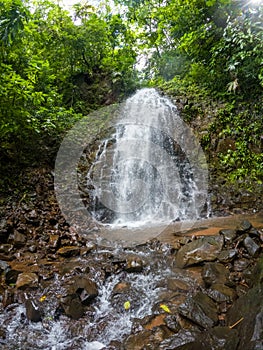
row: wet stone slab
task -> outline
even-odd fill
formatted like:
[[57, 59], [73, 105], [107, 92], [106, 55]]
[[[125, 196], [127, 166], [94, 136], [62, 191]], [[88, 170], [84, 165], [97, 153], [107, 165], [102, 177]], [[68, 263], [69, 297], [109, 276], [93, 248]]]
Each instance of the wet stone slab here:
[[177, 252], [176, 259], [176, 267], [182, 268], [193, 265], [201, 263], [207, 261], [213, 261], [217, 259], [217, 256], [220, 252], [223, 246], [224, 241], [223, 237], [219, 236], [215, 237], [211, 237], [203, 237], [186, 244]]

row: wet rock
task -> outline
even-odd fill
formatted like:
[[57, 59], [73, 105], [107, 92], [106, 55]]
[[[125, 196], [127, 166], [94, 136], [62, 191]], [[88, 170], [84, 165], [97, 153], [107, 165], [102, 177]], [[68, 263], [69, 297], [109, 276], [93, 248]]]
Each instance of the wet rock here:
[[119, 294], [125, 293], [129, 291], [131, 288], [131, 284], [128, 282], [121, 282], [117, 284], [116, 284], [113, 289], [112, 296]]
[[180, 290], [181, 291], [188, 291], [190, 288], [190, 286], [185, 282], [179, 279], [169, 278], [167, 281], [167, 287], [169, 290], [176, 291]]
[[80, 297], [79, 298], [83, 305], [89, 305], [92, 300], [98, 296], [98, 288], [95, 282], [88, 278], [80, 276], [76, 276], [71, 282], [72, 284], [69, 288], [69, 293], [72, 294], [76, 294]]
[[236, 230], [228, 229], [224, 229], [219, 231], [219, 234], [223, 235], [225, 242], [226, 243], [232, 243], [236, 237]]
[[39, 216], [37, 212], [35, 211], [37, 210], [32, 210], [26, 215], [26, 219], [27, 223], [37, 226], [39, 223]]
[[10, 230], [8, 228], [8, 224], [6, 219], [1, 219], [0, 224], [0, 241], [4, 243], [6, 243], [8, 239], [10, 232]]
[[8, 271], [7, 271], [5, 275], [5, 280], [6, 284], [11, 285], [11, 284], [15, 284], [17, 280], [18, 276], [21, 272], [21, 271], [16, 270], [12, 269]]
[[180, 306], [178, 310], [180, 314], [193, 322], [198, 325], [204, 328], [208, 328], [214, 326], [218, 321], [216, 305], [212, 299], [206, 295], [200, 292], [199, 292], [192, 298], [190, 297], [186, 299], [186, 301]]
[[55, 234], [53, 234], [49, 236], [49, 244], [50, 248], [51, 248], [55, 249], [59, 247], [60, 241], [60, 236]]
[[229, 271], [223, 264], [217, 263], [205, 263], [202, 270], [202, 277], [205, 284], [208, 287], [215, 283], [224, 284], [228, 281], [229, 281]]
[[234, 261], [234, 270], [239, 272], [243, 271], [250, 265], [250, 261], [248, 259], [242, 258], [244, 259], [239, 259]]
[[166, 340], [160, 344], [160, 350], [172, 350], [176, 349], [185, 350], [202, 350], [206, 349], [223, 350], [235, 350], [239, 341], [237, 333], [235, 330], [232, 330], [227, 327], [215, 327], [205, 332], [200, 333], [196, 331], [189, 331], [183, 330], [169, 339]]
[[4, 308], [7, 308], [9, 305], [14, 303], [14, 290], [6, 289], [5, 289], [2, 301], [2, 304]]
[[61, 305], [66, 315], [71, 318], [75, 320], [77, 320], [83, 316], [84, 314], [84, 307], [78, 295], [76, 294], [71, 294], [73, 295], [68, 295], [60, 299]]
[[177, 319], [176, 315], [166, 315], [165, 319], [164, 320], [165, 323], [168, 328], [175, 333], [179, 332], [179, 331], [181, 328], [181, 326], [178, 320]]
[[27, 240], [25, 235], [21, 233], [16, 230], [14, 232], [13, 241], [14, 247], [19, 248], [23, 247], [26, 243]]
[[200, 263], [206, 261], [212, 261], [216, 260], [217, 256], [221, 250], [223, 245], [223, 236], [215, 237], [211, 237], [207, 236], [209, 237], [204, 237], [191, 242], [182, 247], [178, 252], [176, 256], [176, 263], [177, 267], [181, 268], [192, 265]]
[[71, 246], [66, 246], [61, 248], [56, 252], [61, 256], [65, 257], [69, 257], [78, 256], [80, 253], [80, 249], [79, 247]]
[[124, 266], [125, 271], [129, 272], [130, 273], [137, 273], [142, 272], [144, 264], [141, 258], [137, 256], [132, 256], [127, 258], [125, 268]]
[[231, 249], [227, 250], [222, 250], [218, 255], [218, 257], [217, 257], [220, 262], [224, 263], [228, 263], [232, 261], [233, 261], [233, 260], [237, 255], [237, 250], [235, 249]]
[[0, 259], [6, 260], [8, 259], [9, 261], [9, 255], [13, 248], [13, 245], [9, 244], [1, 244], [0, 247]]
[[192, 346], [195, 341], [200, 335], [202, 333], [185, 330], [180, 330], [180, 331], [171, 337], [167, 339], [162, 342], [161, 343], [158, 349], [163, 350], [173, 350], [177, 349], [192, 350], [200, 350], [205, 348], [199, 347], [200, 348], [194, 347], [196, 348], [192, 347]]
[[139, 321], [139, 322], [143, 329], [149, 330], [153, 330], [153, 329], [162, 325], [166, 325], [165, 320], [166, 315], [164, 314], [156, 314], [158, 315], [153, 315], [147, 316], [140, 320]]
[[159, 343], [168, 338], [172, 336], [173, 334], [168, 328], [164, 326], [159, 326], [161, 327], [155, 327], [154, 330], [150, 331], [151, 330], [145, 330], [141, 332], [134, 335], [129, 336], [124, 343], [124, 349], [127, 350], [134, 350], [155, 349], [159, 349]]
[[33, 299], [29, 298], [26, 297], [25, 304], [26, 312], [26, 316], [29, 321], [36, 322], [40, 322], [42, 318], [41, 316], [41, 312], [38, 305], [37, 304]]
[[28, 251], [32, 253], [36, 253], [37, 249], [37, 246], [34, 244], [33, 244], [28, 247]]
[[4, 271], [4, 273], [8, 271], [10, 268], [10, 266], [6, 261], [0, 260], [0, 276]]
[[146, 296], [140, 292], [135, 288], [124, 288], [121, 292], [119, 289], [119, 293], [116, 293], [116, 290], [112, 292], [111, 297], [110, 295], [110, 300], [113, 307], [117, 312], [122, 313], [127, 311], [125, 308], [125, 303], [129, 302], [129, 309], [132, 310], [137, 310], [140, 308], [142, 299]]
[[245, 238], [243, 243], [245, 247], [248, 252], [252, 257], [256, 256], [259, 252], [261, 248], [258, 244], [256, 244], [252, 238], [248, 236], [248, 237]]
[[235, 327], [239, 334], [240, 342], [238, 348], [240, 350], [244, 349], [249, 350], [262, 349], [263, 329], [263, 299], [262, 286], [259, 285], [248, 291], [248, 293], [236, 300], [232, 307], [227, 314], [227, 325], [233, 327], [234, 323], [239, 322]]
[[236, 230], [238, 234], [242, 234], [248, 232], [252, 227], [251, 223], [247, 220], [243, 220], [237, 227]]
[[162, 305], [164, 305], [168, 306], [170, 310], [173, 314], [177, 312], [179, 306], [184, 302], [186, 298], [186, 294], [185, 291], [167, 291], [169, 292], [165, 292], [161, 293], [159, 299], [160, 301], [154, 305], [152, 311], [154, 312], [158, 312], [162, 311]]
[[237, 298], [235, 290], [229, 287], [222, 284], [221, 284], [216, 283], [212, 285], [209, 290], [206, 291], [207, 294], [214, 300], [219, 303], [226, 301], [228, 302], [232, 302]]
[[16, 287], [19, 289], [33, 288], [37, 288], [38, 286], [38, 276], [34, 273], [26, 272], [24, 272], [19, 274], [16, 283]]
[[149, 344], [152, 344], [152, 332], [148, 330], [146, 330], [134, 335], [130, 335], [125, 341], [123, 346], [125, 350], [143, 350], [148, 348], [146, 347], [151, 345]]
[[249, 232], [249, 235], [252, 237], [260, 238], [260, 233], [256, 228], [252, 227]]

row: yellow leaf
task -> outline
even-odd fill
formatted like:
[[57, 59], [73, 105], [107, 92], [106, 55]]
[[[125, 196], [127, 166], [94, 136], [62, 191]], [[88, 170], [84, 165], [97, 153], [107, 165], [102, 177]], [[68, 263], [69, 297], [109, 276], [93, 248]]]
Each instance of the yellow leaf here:
[[125, 310], [129, 310], [131, 306], [130, 302], [128, 301], [127, 300], [124, 304], [124, 308]]
[[44, 295], [40, 297], [39, 300], [41, 302], [45, 301], [47, 297]]
[[172, 313], [171, 312], [168, 306], [164, 304], [161, 304], [160, 307], [161, 308], [166, 312], [168, 313]]

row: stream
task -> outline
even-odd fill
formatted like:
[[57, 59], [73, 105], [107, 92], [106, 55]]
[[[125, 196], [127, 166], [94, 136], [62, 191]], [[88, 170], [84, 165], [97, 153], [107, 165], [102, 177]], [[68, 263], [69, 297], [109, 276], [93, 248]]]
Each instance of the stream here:
[[[81, 124], [62, 145], [56, 164], [55, 181], [50, 172], [45, 178], [46, 183], [38, 186], [30, 204], [19, 203], [19, 210], [10, 206], [8, 219], [1, 221], [0, 268], [0, 345], [2, 350], [153, 350], [183, 350], [204, 349], [227, 350], [262, 349], [263, 310], [262, 279], [263, 213], [217, 218], [212, 217], [207, 192], [208, 172], [204, 154], [193, 133], [181, 119], [175, 106], [166, 98], [153, 89], [142, 89], [120, 106], [118, 118], [110, 136], [100, 142], [92, 163], [82, 167], [86, 170], [81, 183], [77, 183], [79, 159], [89, 144], [81, 138], [88, 130]], [[84, 187], [85, 198], [77, 192]], [[71, 149], [77, 139], [76, 149]]]

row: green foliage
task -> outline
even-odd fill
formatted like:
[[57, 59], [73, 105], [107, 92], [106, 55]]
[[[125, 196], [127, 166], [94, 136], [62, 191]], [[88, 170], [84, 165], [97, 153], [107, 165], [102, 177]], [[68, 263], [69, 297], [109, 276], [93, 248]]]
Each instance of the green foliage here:
[[[53, 0], [0, 0], [0, 133], [1, 159], [23, 159], [21, 153], [26, 152], [49, 139], [51, 143], [61, 135], [82, 116], [106, 104], [111, 104], [130, 94], [141, 84], [161, 87], [173, 95], [181, 96], [188, 101], [181, 110], [185, 121], [191, 122], [203, 116], [202, 103], [212, 98], [224, 106], [216, 115], [216, 122], [210, 125], [209, 133], [202, 136], [202, 144], [207, 150], [215, 134], [220, 138], [229, 137], [235, 141], [235, 149], [219, 156], [220, 165], [226, 168], [232, 178], [237, 179], [250, 175], [255, 179], [261, 179], [262, 157], [262, 110], [254, 101], [262, 99], [263, 87], [263, 6], [228, 0], [171, 0], [163, 2], [158, 0], [115, 0], [122, 5], [121, 13], [112, 10], [107, 2], [99, 9], [87, 3], [74, 4], [75, 13], [73, 17]], [[135, 66], [138, 55], [144, 57], [146, 65], [140, 75], [145, 81], [140, 81]]]
[[98, 11], [92, 6], [79, 4], [75, 6], [75, 16], [81, 23], [75, 24], [69, 13], [53, 1], [43, 0], [28, 1], [16, 0], [0, 1], [0, 117], [0, 134], [1, 160], [19, 160], [22, 164], [27, 157], [29, 163], [33, 153], [38, 154], [38, 146], [46, 142], [57, 144], [57, 139], [83, 115], [101, 106], [105, 103], [112, 103], [122, 96], [130, 92], [136, 87], [137, 81], [134, 65], [136, 61], [136, 54], [133, 46], [134, 40], [133, 34], [129, 27], [119, 15], [113, 15], [108, 7], [104, 12]]

